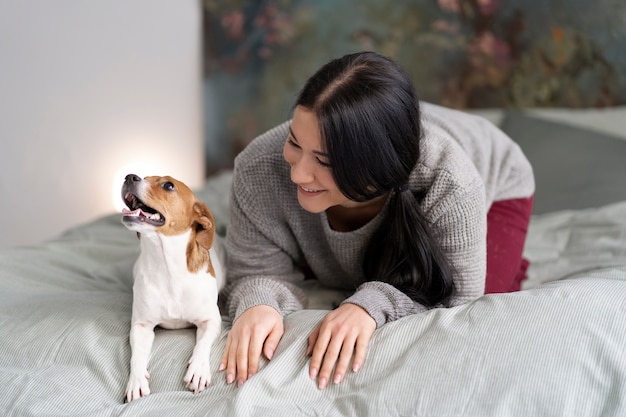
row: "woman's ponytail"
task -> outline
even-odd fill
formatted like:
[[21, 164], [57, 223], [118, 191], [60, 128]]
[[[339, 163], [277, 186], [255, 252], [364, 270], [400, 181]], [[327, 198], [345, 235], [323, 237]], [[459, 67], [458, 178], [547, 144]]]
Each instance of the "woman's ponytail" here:
[[431, 226], [422, 212], [420, 205], [421, 195], [401, 188], [393, 191], [389, 201], [388, 214], [370, 241], [365, 253], [363, 266], [365, 275], [368, 281], [381, 281], [389, 283], [420, 304], [429, 307], [445, 302], [452, 294], [454, 290], [452, 268], [434, 235]]

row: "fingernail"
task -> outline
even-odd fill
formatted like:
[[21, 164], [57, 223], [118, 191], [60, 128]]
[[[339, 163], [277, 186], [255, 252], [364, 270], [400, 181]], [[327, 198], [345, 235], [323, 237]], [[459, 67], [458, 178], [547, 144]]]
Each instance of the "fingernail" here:
[[318, 371], [316, 368], [311, 368], [310, 371], [310, 377], [311, 379], [315, 379], [317, 375]]
[[226, 379], [227, 384], [230, 384], [234, 382], [234, 378], [235, 379], [233, 374], [228, 374], [226, 378]]
[[238, 388], [240, 387], [244, 384], [244, 380], [240, 380], [242, 379], [238, 380], [237, 386]]
[[223, 363], [221, 363], [219, 367], [219, 371], [222, 371], [226, 369], [226, 365]]
[[273, 350], [269, 349], [267, 352], [267, 359], [270, 360], [272, 359], [274, 352]]
[[360, 364], [359, 363], [355, 363], [353, 366], [353, 372], [358, 372], [360, 368]]
[[340, 374], [336, 374], [334, 377], [333, 381], [335, 384], [339, 384], [342, 380], [342, 375]]
[[319, 381], [318, 388], [320, 389], [324, 389], [326, 387], [327, 381], [325, 378], [321, 378]]

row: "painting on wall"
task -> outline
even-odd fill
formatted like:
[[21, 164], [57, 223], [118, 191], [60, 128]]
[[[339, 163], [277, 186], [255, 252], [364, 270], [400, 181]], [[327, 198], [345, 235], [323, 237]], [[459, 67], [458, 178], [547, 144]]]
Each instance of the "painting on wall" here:
[[207, 165], [210, 171], [231, 166], [233, 157], [256, 136], [290, 117], [295, 96], [307, 78], [324, 63], [347, 53], [365, 50], [375, 51], [397, 60], [412, 78], [421, 99], [454, 108], [525, 107], [605, 107], [626, 104], [626, 2], [619, 0], [402, 0], [391, 2], [372, 0], [234, 0], [230, 1], [204, 0], [205, 111], [207, 146]]

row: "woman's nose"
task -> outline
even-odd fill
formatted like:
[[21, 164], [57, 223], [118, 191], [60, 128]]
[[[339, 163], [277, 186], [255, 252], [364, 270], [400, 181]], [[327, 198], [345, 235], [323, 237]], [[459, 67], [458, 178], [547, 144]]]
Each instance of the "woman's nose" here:
[[314, 175], [314, 167], [305, 157], [301, 157], [291, 163], [291, 178], [294, 183], [308, 183], [313, 181]]

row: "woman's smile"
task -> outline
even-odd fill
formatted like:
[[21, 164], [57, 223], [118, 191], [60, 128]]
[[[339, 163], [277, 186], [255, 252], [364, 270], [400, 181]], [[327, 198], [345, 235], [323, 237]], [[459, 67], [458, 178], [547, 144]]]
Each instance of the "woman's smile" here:
[[318, 195], [324, 191], [323, 189], [312, 189], [299, 185], [298, 184], [298, 189], [300, 193], [304, 194], [305, 196], [309, 196], [313, 197]]

